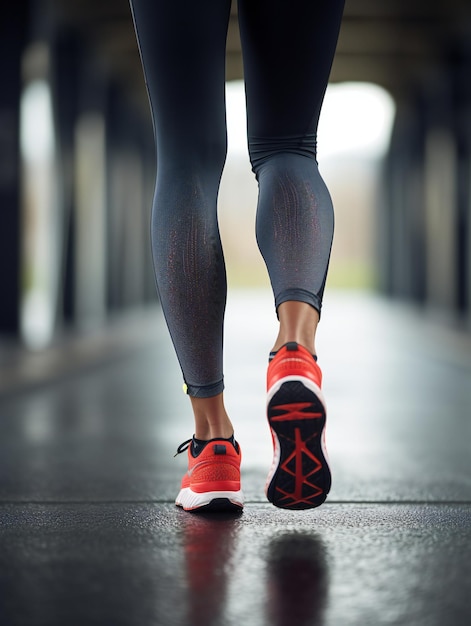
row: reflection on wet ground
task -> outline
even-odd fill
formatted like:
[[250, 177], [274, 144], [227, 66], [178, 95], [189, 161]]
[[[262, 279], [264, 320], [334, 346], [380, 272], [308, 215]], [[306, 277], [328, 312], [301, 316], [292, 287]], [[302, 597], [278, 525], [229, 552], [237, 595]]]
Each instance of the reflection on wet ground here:
[[287, 626], [294, 623], [300, 626], [324, 624], [324, 613], [328, 598], [328, 567], [326, 555], [326, 548], [321, 539], [315, 534], [288, 532], [271, 540], [268, 546], [267, 571], [267, 621], [277, 626]]

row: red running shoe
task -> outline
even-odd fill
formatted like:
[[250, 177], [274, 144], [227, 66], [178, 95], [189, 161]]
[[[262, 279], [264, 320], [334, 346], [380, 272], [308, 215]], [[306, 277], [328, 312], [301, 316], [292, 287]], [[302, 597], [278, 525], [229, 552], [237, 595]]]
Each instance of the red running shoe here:
[[188, 470], [182, 480], [180, 491], [174, 503], [187, 511], [198, 511], [207, 510], [216, 511], [239, 510], [243, 508], [243, 496], [240, 483], [240, 473], [241, 453], [240, 448], [235, 439], [215, 439], [196, 445], [192, 438], [179, 446], [177, 454], [188, 450]]
[[308, 350], [294, 342], [289, 342], [278, 351], [269, 364], [267, 378], [267, 415], [272, 435], [274, 448], [274, 459], [266, 482], [266, 493], [268, 500], [278, 507], [290, 509], [304, 509], [317, 507], [324, 502], [331, 487], [331, 477], [325, 445], [326, 408], [321, 389], [322, 373], [314, 358]]

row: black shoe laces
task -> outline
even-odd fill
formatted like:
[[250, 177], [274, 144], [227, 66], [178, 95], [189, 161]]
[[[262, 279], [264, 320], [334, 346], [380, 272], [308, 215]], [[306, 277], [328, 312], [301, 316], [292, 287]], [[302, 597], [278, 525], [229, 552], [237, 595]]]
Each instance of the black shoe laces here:
[[193, 439], [192, 438], [188, 440], [187, 440], [179, 445], [177, 449], [177, 451], [174, 455], [174, 458], [178, 455], [184, 452], [189, 448], [191, 444]]

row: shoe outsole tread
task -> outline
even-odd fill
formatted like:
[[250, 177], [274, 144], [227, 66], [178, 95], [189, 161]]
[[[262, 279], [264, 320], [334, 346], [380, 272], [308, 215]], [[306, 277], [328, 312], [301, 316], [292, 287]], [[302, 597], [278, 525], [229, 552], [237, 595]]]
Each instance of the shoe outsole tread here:
[[326, 420], [325, 407], [316, 390], [307, 386], [300, 380], [290, 380], [281, 383], [268, 402], [267, 413], [268, 419], [274, 438], [276, 449], [275, 455], [279, 455], [272, 472], [269, 476], [266, 491], [268, 500], [278, 507], [298, 510], [318, 507], [325, 501], [331, 485], [331, 474], [323, 448], [323, 439]]

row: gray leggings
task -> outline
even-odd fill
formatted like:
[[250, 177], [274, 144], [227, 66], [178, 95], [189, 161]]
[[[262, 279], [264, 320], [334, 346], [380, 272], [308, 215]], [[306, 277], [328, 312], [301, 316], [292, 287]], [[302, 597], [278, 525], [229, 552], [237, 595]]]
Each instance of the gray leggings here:
[[[223, 323], [226, 299], [226, 276], [217, 218], [217, 196], [227, 150], [225, 110], [225, 50], [231, 0], [130, 0], [149, 95], [155, 131], [158, 165], [152, 216], [151, 239], [158, 294], [190, 396], [212, 397], [223, 390]], [[338, 37], [344, 0], [239, 0], [239, 15], [247, 104], [249, 155], [260, 188], [256, 224], [257, 241], [269, 272], [276, 307], [289, 300], [306, 302], [320, 311], [330, 254], [334, 225], [332, 201], [317, 168], [316, 151], [317, 124]]]

